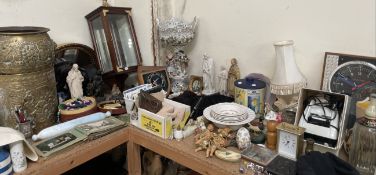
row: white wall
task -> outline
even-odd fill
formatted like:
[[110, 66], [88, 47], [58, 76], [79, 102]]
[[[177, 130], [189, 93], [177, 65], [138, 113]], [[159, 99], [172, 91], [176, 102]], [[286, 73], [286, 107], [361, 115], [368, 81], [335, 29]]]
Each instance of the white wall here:
[[324, 56], [325, 51], [374, 56], [376, 55], [375, 14], [375, 0], [364, 0], [360, 1], [352, 0], [280, 0], [276, 1], [266, 0], [204, 0], [187, 0], [184, 18], [191, 21], [194, 15], [200, 17], [197, 36], [188, 53], [192, 61], [190, 65], [192, 74], [201, 74], [202, 53], [207, 53], [216, 60], [217, 68], [221, 65], [229, 64], [229, 59], [234, 57], [238, 59], [242, 77], [252, 72], [263, 73], [271, 78], [275, 64], [273, 41], [291, 39], [295, 41], [295, 53], [297, 63], [306, 77], [311, 88], [320, 88]]
[[[40, 26], [50, 28], [49, 36], [58, 44], [69, 43], [73, 42], [77, 43], [81, 43], [92, 47], [89, 29], [85, 16], [102, 4], [102, 0], [0, 0], [0, 26]], [[151, 45], [151, 13], [150, 2], [145, 0], [140, 3], [140, 1], [122, 0], [108, 0], [115, 6], [132, 7], [132, 15], [141, 51], [144, 63], [144, 64], [149, 65], [153, 64]]]
[[[375, 14], [376, 5], [374, 0], [291, 0], [187, 0], [186, 8], [184, 16], [186, 20], [192, 20], [194, 16], [199, 16], [200, 19], [196, 38], [188, 49], [188, 55], [192, 60], [189, 67], [192, 74], [201, 74], [202, 53], [207, 53], [216, 60], [217, 68], [221, 65], [228, 64], [230, 58], [238, 58], [242, 76], [252, 72], [259, 72], [271, 77], [275, 64], [273, 42], [281, 40], [290, 39], [295, 41], [296, 60], [304, 75], [308, 78], [309, 86], [313, 88], [319, 88], [324, 57], [324, 52], [328, 51], [372, 56], [376, 55]], [[92, 46], [88, 27], [84, 16], [99, 6], [102, 0], [0, 0], [0, 26], [19, 25], [34, 25], [47, 27], [51, 29], [50, 35], [57, 43], [76, 42]], [[115, 6], [125, 6], [132, 7], [134, 21], [138, 39], [145, 65], [151, 65], [153, 61], [151, 46], [151, 11], [150, 0], [115, 0]]]

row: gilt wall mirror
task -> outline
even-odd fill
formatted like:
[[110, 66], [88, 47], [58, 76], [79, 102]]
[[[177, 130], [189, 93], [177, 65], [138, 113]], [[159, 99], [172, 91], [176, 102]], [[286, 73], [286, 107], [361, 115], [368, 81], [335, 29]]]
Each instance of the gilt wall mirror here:
[[59, 96], [59, 100], [65, 100], [70, 98], [69, 90], [66, 82], [66, 78], [70, 69], [71, 69], [73, 64], [78, 64], [80, 72], [84, 77], [83, 88], [85, 96], [97, 96], [100, 90], [103, 83], [101, 79], [101, 74], [96, 63], [96, 55], [95, 51], [91, 48], [85, 45], [76, 43], [70, 43], [57, 46], [55, 53], [55, 66], [54, 64], [57, 90]]

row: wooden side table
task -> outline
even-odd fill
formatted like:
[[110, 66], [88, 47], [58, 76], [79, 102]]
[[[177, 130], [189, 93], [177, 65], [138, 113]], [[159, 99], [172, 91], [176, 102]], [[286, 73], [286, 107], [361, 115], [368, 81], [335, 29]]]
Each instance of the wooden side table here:
[[126, 127], [107, 135], [92, 141], [82, 142], [67, 148], [61, 151], [46, 158], [40, 157], [37, 162], [28, 161], [28, 167], [26, 170], [18, 174], [25, 175], [42, 175], [61, 174], [98, 156], [116, 147], [129, 141], [129, 132], [130, 128]]

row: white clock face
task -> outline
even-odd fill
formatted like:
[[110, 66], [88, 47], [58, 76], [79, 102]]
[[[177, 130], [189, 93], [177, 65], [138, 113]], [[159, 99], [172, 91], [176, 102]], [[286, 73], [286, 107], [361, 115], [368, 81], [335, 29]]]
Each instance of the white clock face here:
[[296, 159], [297, 143], [297, 136], [288, 132], [280, 131], [278, 147], [278, 153], [284, 156], [294, 159]]

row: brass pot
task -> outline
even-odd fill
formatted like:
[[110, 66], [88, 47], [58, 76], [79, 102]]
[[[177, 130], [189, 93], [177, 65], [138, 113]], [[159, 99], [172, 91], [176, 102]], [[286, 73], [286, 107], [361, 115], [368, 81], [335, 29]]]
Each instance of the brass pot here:
[[0, 74], [12, 74], [33, 72], [37, 70], [48, 68], [52, 67], [54, 62], [54, 51], [56, 44], [52, 41], [47, 33], [49, 29], [41, 27], [0, 27]]
[[2, 104], [0, 104], [0, 126], [4, 126], [16, 128], [15, 106], [22, 105], [24, 110], [26, 111], [30, 118], [34, 120], [35, 124], [35, 131], [37, 132], [46, 127], [50, 126], [54, 123], [57, 110], [57, 100], [56, 83], [53, 66], [54, 60], [54, 51], [56, 44], [52, 41], [47, 33], [50, 29], [39, 27], [0, 27], [0, 91], [2, 91], [3, 98]]

